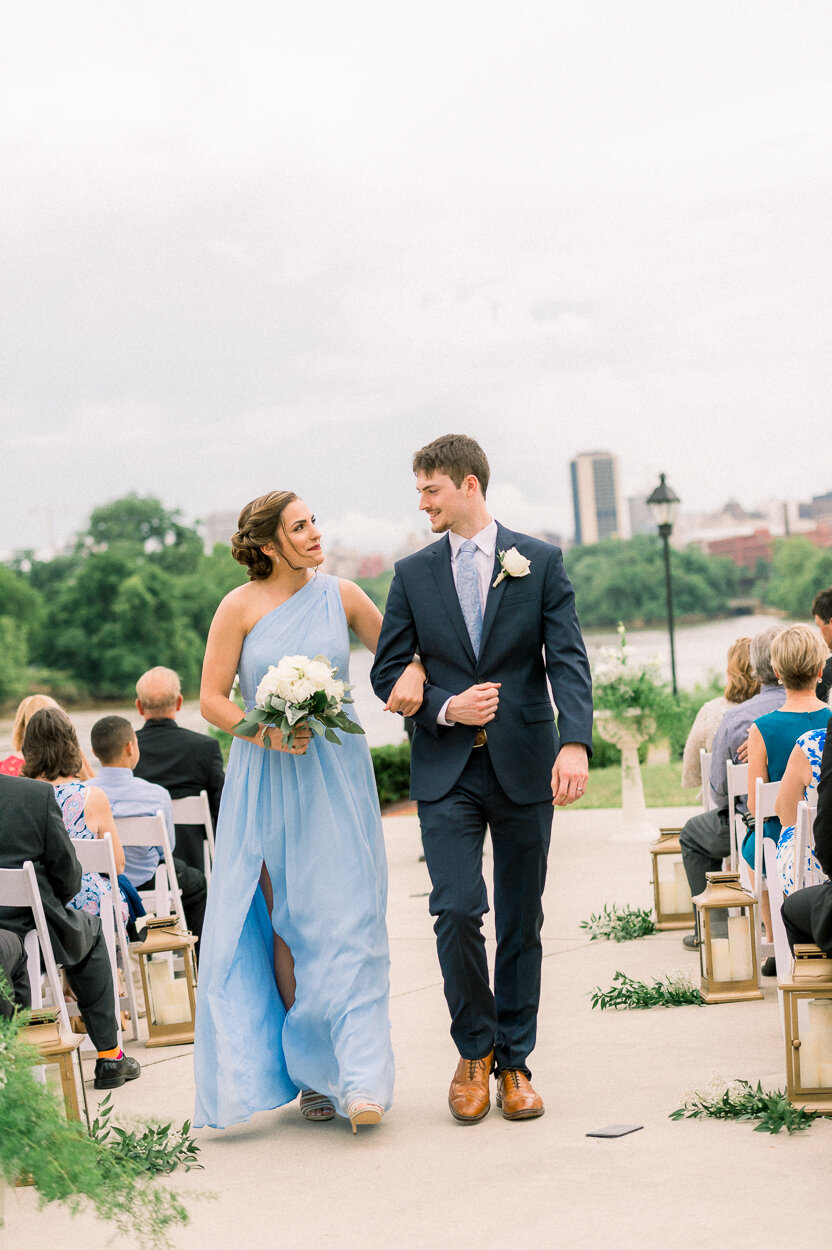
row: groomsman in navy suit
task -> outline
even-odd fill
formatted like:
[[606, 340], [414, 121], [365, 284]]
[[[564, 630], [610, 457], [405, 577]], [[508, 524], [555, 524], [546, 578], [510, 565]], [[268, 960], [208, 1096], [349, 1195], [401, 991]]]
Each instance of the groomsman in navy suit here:
[[[426, 860], [433, 887], [430, 900], [453, 1036], [460, 1058], [449, 1092], [449, 1107], [457, 1121], [480, 1121], [490, 1110], [490, 1075], [497, 1071], [497, 1105], [508, 1120], [531, 1119], [544, 1113], [543, 1100], [531, 1085], [527, 1059], [535, 1045], [541, 971], [542, 898], [554, 805], [567, 806], [585, 792], [592, 725], [591, 680], [570, 584], [557, 547], [499, 526], [486, 509], [489, 464], [479, 444], [466, 436], [447, 435], [421, 448], [412, 461], [421, 508], [441, 540], [397, 563], [371, 675], [376, 695], [387, 701], [398, 676], [417, 652], [428, 674], [412, 744], [412, 796], [417, 800]], [[494, 865], [493, 891], [497, 945], [493, 992], [489, 979], [481, 921], [489, 903], [481, 869], [485, 827], [490, 828]], [[548, 677], [557, 707], [558, 725], [546, 685]]]

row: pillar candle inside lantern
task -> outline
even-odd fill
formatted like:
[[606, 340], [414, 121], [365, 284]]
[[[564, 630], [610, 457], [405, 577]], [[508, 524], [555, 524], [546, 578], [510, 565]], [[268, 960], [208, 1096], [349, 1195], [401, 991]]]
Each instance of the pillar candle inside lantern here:
[[711, 942], [713, 965], [713, 980], [719, 982], [726, 982], [731, 980], [731, 967], [730, 944], [728, 938], [714, 938]]
[[737, 981], [747, 980], [753, 977], [753, 961], [750, 932], [747, 917], [741, 915], [728, 918], [728, 936], [730, 952], [731, 979]]
[[691, 899], [691, 894], [685, 870], [683, 863], [677, 861], [674, 865], [674, 881], [675, 903], [674, 909], [675, 913], [684, 915], [692, 911], [693, 907]]

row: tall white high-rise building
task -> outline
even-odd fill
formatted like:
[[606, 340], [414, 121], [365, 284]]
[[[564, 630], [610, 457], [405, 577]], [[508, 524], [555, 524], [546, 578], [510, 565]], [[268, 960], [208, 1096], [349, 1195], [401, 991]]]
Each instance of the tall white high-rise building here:
[[570, 462], [576, 545], [583, 545], [595, 543], [609, 537], [629, 538], [629, 526], [619, 487], [617, 456], [605, 451], [580, 453]]

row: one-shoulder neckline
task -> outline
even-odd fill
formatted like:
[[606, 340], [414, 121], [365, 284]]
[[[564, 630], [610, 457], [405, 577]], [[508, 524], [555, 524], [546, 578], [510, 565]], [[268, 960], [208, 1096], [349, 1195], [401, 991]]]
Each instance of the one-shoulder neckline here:
[[259, 617], [246, 636], [250, 637], [262, 622], [275, 613], [279, 611], [293, 601], [307, 589], [311, 585], [319, 584], [321, 575], [317, 574], [311, 578], [301, 587], [285, 600]]

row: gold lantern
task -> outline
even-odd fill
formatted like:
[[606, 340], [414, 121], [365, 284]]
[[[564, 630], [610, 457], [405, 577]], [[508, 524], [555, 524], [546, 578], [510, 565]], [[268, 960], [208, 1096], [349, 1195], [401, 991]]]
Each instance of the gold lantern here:
[[192, 1043], [194, 1039], [196, 969], [194, 950], [198, 938], [179, 928], [177, 918], [171, 917], [147, 917], [144, 941], [131, 944], [131, 951], [138, 953], [149, 1034], [147, 1047]]
[[794, 966], [791, 981], [780, 986], [783, 993], [786, 1025], [786, 1057], [788, 1097], [797, 1107], [832, 1115], [832, 961], [817, 946], [796, 944], [794, 948]]
[[706, 877], [707, 884], [704, 892], [693, 898], [698, 914], [698, 930], [700, 941], [701, 993], [705, 1002], [712, 1003], [758, 999], [764, 997], [760, 988], [756, 952], [754, 910], [758, 900], [740, 886], [739, 873], [723, 872], [707, 872]]
[[695, 919], [692, 899], [682, 858], [678, 828], [660, 828], [660, 838], [650, 845], [656, 926], [658, 930], [672, 930], [692, 927]]
[[[81, 1109], [83, 1105], [83, 1117], [89, 1128], [89, 1113], [79, 1049], [84, 1040], [84, 1035], [75, 1033], [61, 1034], [59, 1014], [56, 1008], [32, 1009], [29, 1015], [29, 1023], [20, 1030], [21, 1038], [38, 1050], [43, 1068], [57, 1068], [67, 1119], [82, 1121]], [[51, 1074], [47, 1071], [47, 1084]]]

